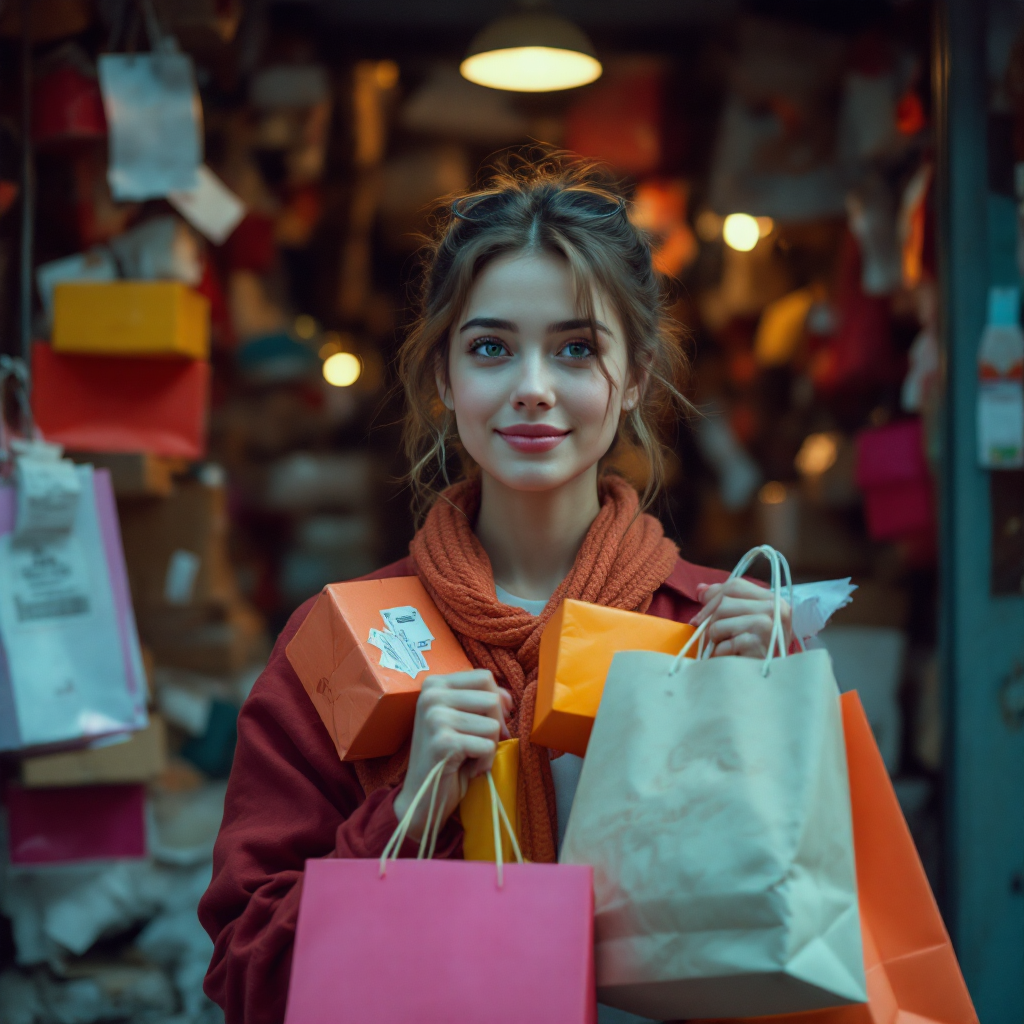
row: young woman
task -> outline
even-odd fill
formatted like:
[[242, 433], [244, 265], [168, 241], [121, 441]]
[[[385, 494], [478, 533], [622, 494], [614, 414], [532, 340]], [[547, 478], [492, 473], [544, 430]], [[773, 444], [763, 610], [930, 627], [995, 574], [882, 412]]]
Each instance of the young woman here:
[[200, 918], [216, 944], [205, 990], [225, 1011], [228, 1024], [267, 1024], [283, 1020], [303, 865], [308, 857], [378, 857], [419, 786], [436, 763], [447, 762], [440, 789], [446, 820], [438, 855], [461, 857], [461, 828], [452, 814], [469, 779], [489, 768], [502, 734], [521, 737], [519, 833], [528, 859], [552, 862], [572, 801], [581, 760], [527, 743], [533, 721], [539, 642], [545, 623], [564, 597], [696, 623], [708, 617], [715, 655], [765, 656], [772, 624], [770, 596], [754, 584], [686, 563], [624, 479], [603, 471], [603, 462], [618, 446], [633, 445], [646, 457], [654, 491], [663, 473], [656, 423], [677, 403], [684, 360], [652, 266], [649, 241], [629, 222], [625, 200], [587, 165], [554, 158], [500, 172], [485, 189], [452, 201], [428, 255], [418, 321], [402, 349], [400, 370], [408, 402], [406, 438], [415, 493], [431, 497], [429, 480], [463, 466], [463, 478], [434, 499], [405, 559], [374, 573], [372, 579], [418, 574], [477, 670], [425, 678], [410, 745], [392, 758], [343, 764], [284, 653], [311, 602], [292, 615], [239, 717], [237, 746], [210, 887], [200, 906]]

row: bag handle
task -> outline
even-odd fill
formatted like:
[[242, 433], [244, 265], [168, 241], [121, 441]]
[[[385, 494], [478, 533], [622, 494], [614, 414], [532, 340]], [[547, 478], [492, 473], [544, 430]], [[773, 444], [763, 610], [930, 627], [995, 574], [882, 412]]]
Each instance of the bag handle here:
[[[769, 561], [771, 572], [770, 588], [774, 599], [772, 631], [770, 635], [767, 653], [762, 666], [762, 675], [767, 676], [777, 648], [779, 658], [785, 658], [787, 654], [781, 611], [782, 589], [784, 575], [791, 609], [793, 605], [793, 584], [789, 565], [785, 555], [765, 543], [751, 549], [742, 557], [730, 574], [729, 580], [741, 577], [758, 557], [763, 556]], [[694, 644], [699, 642], [698, 657], [705, 659], [711, 656], [714, 645], [710, 643], [704, 647], [704, 636], [711, 619], [706, 619], [689, 638], [675, 659], [671, 669], [673, 674], [679, 671], [687, 654]], [[801, 651], [806, 650], [802, 640], [797, 637]]]
[[[416, 859], [432, 859], [443, 822], [437, 798], [441, 778], [448, 759], [433, 767], [419, 787], [401, 821], [389, 840], [380, 858], [380, 877], [385, 877], [388, 859], [397, 860], [399, 851], [406, 837], [416, 810], [429, 788], [431, 792], [426, 821]], [[503, 853], [501, 839], [501, 826], [503, 825], [509, 837], [518, 863], [523, 864], [524, 860], [519, 844], [495, 785], [491, 771], [486, 773], [490, 795], [498, 886], [503, 886]]]

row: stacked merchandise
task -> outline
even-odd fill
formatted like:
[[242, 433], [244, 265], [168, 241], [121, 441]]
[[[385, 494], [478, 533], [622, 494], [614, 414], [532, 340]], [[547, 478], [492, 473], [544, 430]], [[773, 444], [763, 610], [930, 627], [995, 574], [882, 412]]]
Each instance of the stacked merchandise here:
[[[0, 749], [6, 753], [4, 852], [0, 876], [0, 912], [11, 921], [14, 964], [0, 972], [0, 1002], [5, 1020], [33, 1022], [127, 1019], [182, 1024], [219, 1019], [200, 987], [213, 947], [196, 919], [196, 905], [206, 886], [233, 753], [237, 712], [268, 652], [263, 619], [241, 594], [228, 554], [228, 485], [221, 467], [205, 461], [211, 390], [211, 336], [218, 337], [221, 300], [207, 247], [223, 243], [245, 214], [242, 204], [202, 163], [201, 113], [192, 61], [151, 23], [152, 54], [105, 54], [95, 66], [76, 42], [53, 49], [37, 75], [34, 135], [39, 150], [59, 145], [81, 189], [75, 222], [80, 252], [42, 261], [35, 271], [41, 309], [31, 359], [31, 404], [4, 464], [14, 468], [0, 494], [0, 541], [11, 567], [0, 623], [5, 668], [0, 683]], [[29, 369], [12, 360], [4, 367], [26, 384]]]

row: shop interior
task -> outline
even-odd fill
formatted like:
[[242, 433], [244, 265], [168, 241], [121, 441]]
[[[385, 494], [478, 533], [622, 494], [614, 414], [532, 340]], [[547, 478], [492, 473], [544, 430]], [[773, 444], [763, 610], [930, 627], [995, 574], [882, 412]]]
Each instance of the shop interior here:
[[[650, 233], [690, 362], [688, 418], [662, 425], [671, 465], [668, 486], [652, 507], [687, 560], [728, 570], [752, 544], [769, 543], [787, 555], [796, 582], [836, 580], [839, 608], [815, 641], [830, 650], [841, 689], [858, 689], [933, 887], [942, 900], [943, 733], [938, 650], [936, 467], [941, 456], [935, 188], [936, 141], [930, 72], [934, 9], [924, 0], [819, 5], [791, 0], [556, 3], [589, 37], [604, 71], [580, 88], [521, 93], [473, 84], [459, 70], [475, 34], [504, 12], [501, 4], [252, 0], [34, 0], [0, 5], [0, 340], [7, 355], [28, 357], [31, 411], [18, 401], [25, 380], [10, 372], [4, 397], [12, 431], [34, 425], [76, 462], [110, 474], [147, 689], [148, 725], [122, 744], [54, 751], [7, 744], [2, 761], [11, 818], [19, 801], [31, 824], [8, 825], [0, 872], [0, 1019], [13, 1022], [134, 1021], [211, 1024], [222, 1016], [200, 987], [213, 948], [194, 913], [208, 879], [241, 707], [287, 618], [326, 584], [359, 576], [404, 555], [415, 527], [401, 441], [402, 398], [395, 357], [413, 315], [419, 251], [444, 196], [482, 181], [501, 154], [570, 151], [603, 163], [631, 196], [629, 216]], [[208, 317], [209, 351], [182, 351], [165, 376], [122, 355], [68, 355], [58, 350], [64, 281], [167, 282], [178, 318]], [[193, 77], [150, 128], [196, 118], [206, 206], [179, 192], [132, 199], [133, 156], [114, 122], [126, 114], [110, 105], [116, 86], [101, 57], [152, 53], [183, 55]], [[1011, 110], [1015, 63], [1008, 46], [999, 82]], [[643, 488], [645, 465], [623, 458], [614, 468]], [[29, 253], [31, 307], [24, 315], [22, 262]], [[28, 78], [29, 139], [25, 137], [23, 74]], [[104, 818], [120, 823], [99, 835], [89, 824]], [[21, 167], [32, 165], [28, 202]], [[39, 839], [59, 819], [58, 838]]]

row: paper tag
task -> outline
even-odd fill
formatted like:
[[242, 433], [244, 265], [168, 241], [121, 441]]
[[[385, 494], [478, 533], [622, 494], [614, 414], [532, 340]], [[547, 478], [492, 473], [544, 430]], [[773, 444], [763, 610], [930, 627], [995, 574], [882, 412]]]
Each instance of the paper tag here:
[[49, 621], [90, 613], [90, 577], [84, 551], [77, 538], [67, 535], [34, 543], [12, 543], [9, 548], [6, 569], [15, 615], [19, 624], [45, 624]]
[[853, 591], [858, 588], [851, 584], [851, 577], [841, 579], [793, 585], [793, 597], [792, 620], [794, 633], [802, 639], [806, 639], [816, 636], [835, 612], [851, 603]]
[[977, 430], [978, 458], [981, 466], [987, 468], [1016, 468], [1024, 466], [1024, 387], [1019, 380], [999, 380], [979, 382], [977, 402]]
[[416, 650], [430, 650], [434, 639], [418, 610], [413, 606], [401, 606], [393, 608], [380, 610], [380, 614], [390, 631], [402, 637]]
[[420, 672], [428, 671], [429, 666], [420, 652], [408, 644], [403, 637], [396, 634], [371, 628], [369, 632], [368, 643], [381, 651], [380, 666], [404, 673], [415, 679]]
[[168, 604], [180, 606], [188, 605], [192, 599], [196, 581], [201, 564], [201, 558], [194, 553], [183, 549], [173, 551], [169, 561], [164, 583], [164, 597]]
[[169, 202], [200, 232], [216, 245], [223, 244], [245, 216], [246, 209], [242, 200], [225, 185], [205, 164], [198, 169], [198, 185], [192, 192], [174, 191], [168, 195]]
[[104, 54], [98, 58], [98, 71], [109, 135], [108, 181], [114, 199], [119, 202], [163, 198], [173, 191], [194, 191], [198, 186], [197, 173], [202, 161], [201, 106], [196, 88], [193, 62], [188, 55], [170, 52], [155, 52], [144, 54]]
[[17, 509], [14, 535], [17, 542], [27, 539], [54, 534], [65, 533], [72, 528], [81, 492], [81, 483], [74, 463], [67, 459], [32, 457], [26, 454], [17, 458], [16, 467]]

